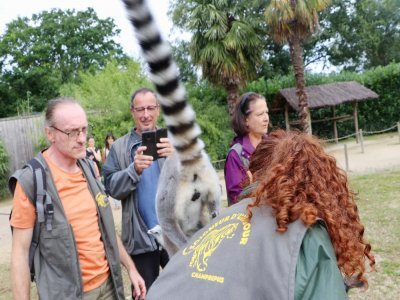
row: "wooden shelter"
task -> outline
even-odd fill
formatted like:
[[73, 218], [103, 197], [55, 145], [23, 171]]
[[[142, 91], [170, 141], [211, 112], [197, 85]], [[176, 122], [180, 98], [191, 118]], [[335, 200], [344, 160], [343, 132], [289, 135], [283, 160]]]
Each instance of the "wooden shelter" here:
[[[333, 134], [336, 141], [338, 140], [337, 126], [337, 122], [341, 121], [354, 119], [355, 128], [355, 132], [358, 133], [358, 111], [357, 102], [373, 99], [377, 99], [379, 96], [374, 92], [355, 81], [351, 81], [349, 82], [341, 82], [311, 86], [305, 88], [308, 98], [308, 106], [310, 110], [325, 107], [331, 107], [332, 115], [330, 118], [326, 118], [319, 120], [311, 120], [311, 123], [315, 123], [329, 121], [333, 121]], [[299, 111], [298, 100], [295, 88], [281, 89], [276, 97], [271, 109], [272, 112], [280, 111], [284, 111], [286, 128], [289, 129], [292, 124], [298, 124], [298, 120], [290, 122], [289, 117], [289, 111]], [[352, 103], [353, 107], [353, 113], [350, 115], [336, 115], [336, 106], [345, 103]]]

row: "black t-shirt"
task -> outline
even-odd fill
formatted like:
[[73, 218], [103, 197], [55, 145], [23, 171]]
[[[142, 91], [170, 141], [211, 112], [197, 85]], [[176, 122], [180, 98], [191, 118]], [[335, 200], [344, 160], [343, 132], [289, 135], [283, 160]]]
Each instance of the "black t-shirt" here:
[[[93, 152], [88, 150], [87, 148], [86, 151], [86, 158], [93, 160], [96, 164], [99, 170], [100, 173], [101, 170], [101, 165], [99, 161], [97, 160]], [[97, 150], [99, 149], [95, 148], [95, 152], [99, 151]]]

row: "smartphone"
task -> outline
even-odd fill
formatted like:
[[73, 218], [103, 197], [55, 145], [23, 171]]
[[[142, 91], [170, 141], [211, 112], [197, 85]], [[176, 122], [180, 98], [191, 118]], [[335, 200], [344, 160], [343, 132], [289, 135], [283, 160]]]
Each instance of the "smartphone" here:
[[161, 129], [157, 129], [156, 134], [156, 139], [157, 143], [160, 143], [160, 138], [167, 138], [168, 136], [168, 132], [166, 128], [159, 128]]
[[158, 159], [158, 156], [156, 142], [157, 144], [156, 135], [156, 131], [147, 131], [142, 133], [142, 146], [146, 146], [148, 148], [142, 153], [145, 155], [153, 156], [154, 161], [155, 160]]

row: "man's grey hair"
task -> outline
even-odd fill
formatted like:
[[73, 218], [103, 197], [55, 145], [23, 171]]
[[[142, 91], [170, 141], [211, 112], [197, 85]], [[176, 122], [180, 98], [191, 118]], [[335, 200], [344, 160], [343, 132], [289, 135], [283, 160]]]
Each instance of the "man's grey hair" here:
[[156, 99], [157, 103], [158, 103], [157, 95], [156, 94], [152, 89], [148, 88], [139, 88], [132, 94], [131, 99], [130, 108], [133, 109], [134, 107], [134, 100], [138, 94], [141, 94], [152, 93]]
[[82, 107], [78, 101], [71, 97], [58, 97], [54, 99], [53, 99], [48, 102], [45, 114], [45, 126], [47, 127], [54, 126], [55, 122], [54, 117], [54, 113], [56, 109], [59, 105], [66, 104], [74, 104], [78, 105]]

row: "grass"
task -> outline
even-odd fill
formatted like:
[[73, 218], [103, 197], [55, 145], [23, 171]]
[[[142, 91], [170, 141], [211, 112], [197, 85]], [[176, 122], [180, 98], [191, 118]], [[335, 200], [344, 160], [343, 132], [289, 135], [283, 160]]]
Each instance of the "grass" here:
[[377, 272], [369, 273], [369, 289], [365, 291], [355, 290], [350, 293], [352, 299], [400, 299], [400, 258], [398, 254], [400, 247], [400, 224], [399, 220], [400, 210], [400, 171], [391, 171], [393, 172], [372, 173], [372, 174], [356, 176], [351, 178], [351, 185], [354, 191], [358, 192], [358, 206], [362, 222], [365, 226], [365, 234], [371, 245], [377, 262], [376, 266]]
[[[396, 171], [374, 173], [363, 175], [353, 175], [350, 179], [351, 186], [358, 194], [358, 206], [362, 222], [365, 226], [365, 234], [371, 245], [377, 262], [376, 265], [377, 272], [368, 273], [369, 287], [366, 291], [362, 290], [354, 290], [350, 291], [350, 299], [400, 299], [400, 259], [399, 255], [400, 243], [400, 224], [399, 220], [400, 212], [400, 170]], [[9, 272], [9, 265], [4, 263], [0, 265], [0, 299], [11, 299], [11, 294]], [[130, 292], [129, 283], [125, 272], [124, 279], [125, 291]], [[34, 287], [31, 292], [34, 296]], [[3, 200], [0, 205], [4, 205]], [[33, 296], [32, 299], [38, 299]]]
[[0, 199], [0, 208], [3, 207], [8, 206], [12, 204], [12, 199], [9, 197], [5, 197], [7, 198]]

